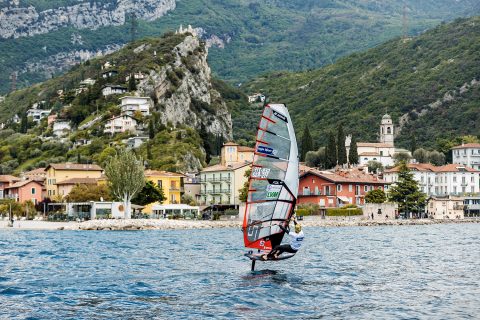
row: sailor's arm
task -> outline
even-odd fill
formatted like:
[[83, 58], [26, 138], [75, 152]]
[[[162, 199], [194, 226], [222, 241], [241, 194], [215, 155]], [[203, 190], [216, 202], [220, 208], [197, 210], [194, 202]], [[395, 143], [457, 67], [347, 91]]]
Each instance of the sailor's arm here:
[[278, 225], [280, 228], [281, 229], [288, 234], [289, 232], [289, 230], [280, 224]]

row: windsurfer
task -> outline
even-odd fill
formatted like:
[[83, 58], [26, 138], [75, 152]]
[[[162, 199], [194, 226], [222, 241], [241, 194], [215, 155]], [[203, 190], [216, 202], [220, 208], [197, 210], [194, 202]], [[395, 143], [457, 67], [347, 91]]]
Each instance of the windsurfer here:
[[263, 255], [262, 258], [264, 260], [273, 259], [277, 259], [282, 253], [286, 252], [295, 254], [300, 248], [302, 244], [304, 239], [304, 234], [301, 226], [294, 217], [294, 222], [295, 228], [294, 232], [290, 231], [288, 226], [288, 224], [286, 228], [281, 225], [278, 226], [291, 237], [290, 244], [277, 245], [270, 253]]

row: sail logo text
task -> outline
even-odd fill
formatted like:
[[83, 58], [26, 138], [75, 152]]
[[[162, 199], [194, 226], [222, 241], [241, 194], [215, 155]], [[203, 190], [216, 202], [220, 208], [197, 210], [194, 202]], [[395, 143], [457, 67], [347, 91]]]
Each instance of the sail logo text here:
[[279, 197], [282, 186], [280, 185], [274, 185], [268, 184], [266, 190], [266, 198], [269, 199], [276, 199]]
[[257, 152], [269, 155], [275, 155], [277, 154], [277, 150], [274, 149], [269, 147], [264, 146], [260, 146], [257, 148]]
[[252, 177], [257, 178], [259, 178], [264, 179], [268, 177], [268, 173], [269, 174], [271, 169], [269, 168], [264, 168], [254, 167], [252, 173]]

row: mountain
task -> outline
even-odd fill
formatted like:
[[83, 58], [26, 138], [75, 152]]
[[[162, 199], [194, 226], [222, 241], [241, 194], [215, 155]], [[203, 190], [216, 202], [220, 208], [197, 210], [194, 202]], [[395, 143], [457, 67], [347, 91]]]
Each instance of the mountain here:
[[[361, 53], [355, 53], [321, 69], [297, 73], [277, 72], [258, 78], [245, 85], [244, 89], [246, 93], [261, 92], [267, 95], [272, 102], [282, 102], [287, 104], [298, 132], [302, 131], [307, 124], [318, 146], [325, 144], [327, 132], [336, 128], [340, 122], [346, 130], [357, 137], [357, 141], [377, 141], [381, 116], [389, 112], [397, 126], [396, 139], [398, 146], [410, 148], [410, 142], [415, 136], [417, 147], [440, 148], [445, 142], [458, 136], [469, 135], [480, 136], [480, 16], [468, 19], [459, 19], [449, 24], [443, 24], [417, 37], [405, 39], [395, 39]], [[253, 133], [255, 129], [253, 125], [248, 131]]]
[[65, 71], [75, 64], [96, 56], [110, 53], [125, 45], [133, 37], [138, 39], [147, 36], [157, 36], [169, 30], [176, 30], [181, 25], [193, 24], [210, 48], [210, 61], [215, 75], [234, 83], [243, 82], [256, 75], [275, 70], [305, 70], [329, 64], [350, 53], [369, 48], [401, 34], [403, 29], [402, 22], [404, 11], [406, 15], [406, 28], [409, 34], [418, 34], [444, 21], [480, 13], [480, 3], [476, 0], [406, 0], [405, 10], [401, 1], [391, 0], [299, 0], [282, 1], [278, 0], [259, 1], [249, 0], [106, 0], [102, 1], [90, 0], [0, 0], [0, 93], [7, 93], [11, 88], [11, 74], [17, 72], [16, 88], [25, 87]]
[[[128, 138], [142, 136], [145, 142], [135, 151], [148, 162], [148, 166], [154, 169], [181, 171], [197, 170], [205, 165], [211, 155], [217, 155], [222, 142], [232, 138], [232, 126], [230, 110], [244, 96], [223, 98], [221, 93], [229, 89], [227, 85], [211, 77], [211, 71], [207, 63], [207, 51], [205, 43], [189, 32], [176, 34], [170, 33], [161, 37], [137, 41], [112, 54], [86, 61], [63, 75], [7, 95], [4, 101], [0, 103], [0, 120], [3, 124], [0, 133], [0, 170], [2, 174], [44, 166], [49, 163], [70, 161], [103, 163], [108, 156], [115, 152], [114, 146], [125, 144]], [[112, 135], [103, 131], [110, 120], [125, 112], [121, 107], [119, 98], [132, 95], [151, 98], [150, 114], [133, 111], [133, 121], [137, 122], [136, 129]], [[46, 114], [57, 115], [52, 129], [51, 119], [45, 118], [37, 122], [26, 114], [27, 110], [33, 113], [45, 110]], [[126, 92], [122, 94], [109, 94], [110, 87]], [[54, 127], [57, 123], [66, 130], [57, 134]], [[16, 114], [21, 121], [13, 121]]]

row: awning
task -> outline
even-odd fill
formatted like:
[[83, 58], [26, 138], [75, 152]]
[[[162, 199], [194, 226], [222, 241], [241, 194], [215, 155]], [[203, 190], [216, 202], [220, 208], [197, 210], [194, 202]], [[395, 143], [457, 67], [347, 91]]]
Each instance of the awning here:
[[340, 200], [341, 201], [345, 203], [350, 203], [350, 199], [348, 197], [342, 196], [338, 196], [338, 197]]

